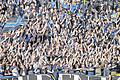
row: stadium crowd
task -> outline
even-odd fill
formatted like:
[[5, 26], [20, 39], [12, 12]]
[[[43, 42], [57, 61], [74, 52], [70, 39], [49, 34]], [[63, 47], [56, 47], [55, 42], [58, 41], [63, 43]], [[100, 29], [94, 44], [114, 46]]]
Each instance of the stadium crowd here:
[[63, 69], [66, 74], [69, 70], [74, 69], [80, 69], [99, 68], [104, 69], [104, 68], [108, 69], [114, 66], [118, 63], [120, 63], [120, 4], [119, 0], [89, 0], [82, 2], [83, 1], [79, 1], [65, 0], [67, 1], [60, 0], [56, 1], [42, 0], [4, 0], [0, 1], [0, 13], [1, 11], [0, 22], [2, 23], [7, 21], [12, 16], [19, 16], [24, 19], [28, 19], [25, 25], [20, 27], [19, 29], [10, 31], [6, 33], [1, 33], [1, 35], [5, 37], [6, 41], [0, 43], [0, 75], [11, 75], [15, 76], [31, 74], [31, 73], [35, 73], [37, 74], [42, 73], [41, 70], [48, 70], [52, 72], [57, 70], [58, 68], [61, 73]]

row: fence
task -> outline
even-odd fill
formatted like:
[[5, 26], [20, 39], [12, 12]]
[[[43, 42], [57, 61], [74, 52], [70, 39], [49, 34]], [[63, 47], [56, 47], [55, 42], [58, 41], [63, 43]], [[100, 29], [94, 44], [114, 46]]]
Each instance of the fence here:
[[[49, 75], [47, 74], [34, 75], [36, 74], [32, 74], [30, 75], [24, 76], [20, 76], [16, 78], [17, 77], [9, 76], [0, 76], [0, 80], [57, 80], [53, 78]], [[58, 80], [110, 80], [106, 77], [100, 76], [90, 76], [84, 75], [70, 74], [59, 74], [59, 76]], [[120, 76], [112, 76], [112, 80], [120, 80]]]
[[0, 76], [0, 80], [10, 80], [17, 79], [17, 77], [11, 76]]

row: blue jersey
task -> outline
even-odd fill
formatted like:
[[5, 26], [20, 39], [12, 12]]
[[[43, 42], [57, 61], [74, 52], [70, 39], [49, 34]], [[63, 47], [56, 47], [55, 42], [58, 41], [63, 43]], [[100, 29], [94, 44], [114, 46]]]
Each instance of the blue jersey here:
[[3, 75], [4, 71], [4, 67], [2, 66], [0, 66], [0, 75]]

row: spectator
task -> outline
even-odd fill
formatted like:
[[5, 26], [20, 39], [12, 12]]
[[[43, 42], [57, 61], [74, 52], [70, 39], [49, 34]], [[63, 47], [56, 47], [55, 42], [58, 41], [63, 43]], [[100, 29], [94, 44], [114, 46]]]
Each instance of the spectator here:
[[[50, 71], [58, 70], [55, 68], [62, 68], [66, 73], [70, 70], [73, 69], [77, 69], [81, 68], [85, 70], [90, 69], [101, 68], [105, 71], [103, 72], [108, 72], [107, 76], [109, 73], [108, 69], [113, 66], [118, 62], [120, 62], [119, 56], [120, 48], [119, 50], [120, 40], [119, 41], [120, 34], [119, 25], [120, 19], [120, 12], [119, 5], [117, 1], [111, 2], [113, 1], [106, 1], [102, 0], [98, 1], [94, 0], [94, 1], [89, 0], [84, 3], [77, 1], [75, 3], [71, 1], [69, 2], [63, 0], [59, 1], [52, 1], [42, 0], [41, 2], [38, 0], [26, 0], [25, 2], [17, 0], [12, 1], [8, 0], [9, 4], [7, 3], [6, 7], [7, 7], [5, 10], [6, 14], [12, 14], [8, 10], [13, 8], [13, 15], [19, 16], [18, 17], [16, 24], [16, 26], [22, 24], [20, 23], [23, 19], [26, 24], [16, 30], [14, 30], [5, 34], [2, 31], [1, 35], [4, 35], [5, 41], [0, 43], [1, 48], [0, 50], [1, 56], [6, 58], [5, 62], [6, 64], [7, 60], [12, 64], [13, 64], [10, 69], [12, 73], [13, 76], [16, 76], [30, 74], [34, 74], [32, 73], [38, 74], [42, 72], [42, 69], [49, 69], [52, 64], [51, 70]], [[0, 21], [3, 22], [11, 18], [7, 17], [9, 18], [7, 19], [0, 18], [1, 19]], [[0, 10], [4, 8], [5, 5], [1, 5]], [[58, 73], [63, 71], [56, 71], [55, 75], [58, 75]], [[28, 17], [28, 21], [27, 22], [25, 18], [26, 16]], [[9, 5], [14, 5], [10, 7], [9, 6]], [[11, 61], [16, 61], [12, 63]], [[16, 3], [13, 2], [15, 1]], [[22, 64], [20, 65], [17, 64]], [[108, 66], [105, 65], [110, 65]]]
[[0, 61], [0, 76], [3, 76], [4, 74], [4, 64], [3, 66], [2, 61]]
[[13, 63], [10, 69], [12, 73], [13, 76], [19, 76], [19, 69], [16, 62], [13, 62]]

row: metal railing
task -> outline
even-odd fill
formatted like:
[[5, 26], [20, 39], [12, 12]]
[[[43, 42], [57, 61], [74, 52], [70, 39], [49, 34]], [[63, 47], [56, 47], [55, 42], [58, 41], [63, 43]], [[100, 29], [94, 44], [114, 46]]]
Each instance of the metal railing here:
[[[115, 80], [120, 80], [120, 76], [112, 76], [111, 79], [109, 79], [109, 77], [98, 76], [94, 75], [92, 76], [84, 75], [70, 74], [59, 74], [59, 76], [57, 80]], [[23, 76], [16, 77], [12, 76], [0, 76], [0, 80], [56, 80], [55, 78], [52, 78], [52, 76], [48, 74], [42, 74], [38, 75], [32, 74], [31, 75]]]

